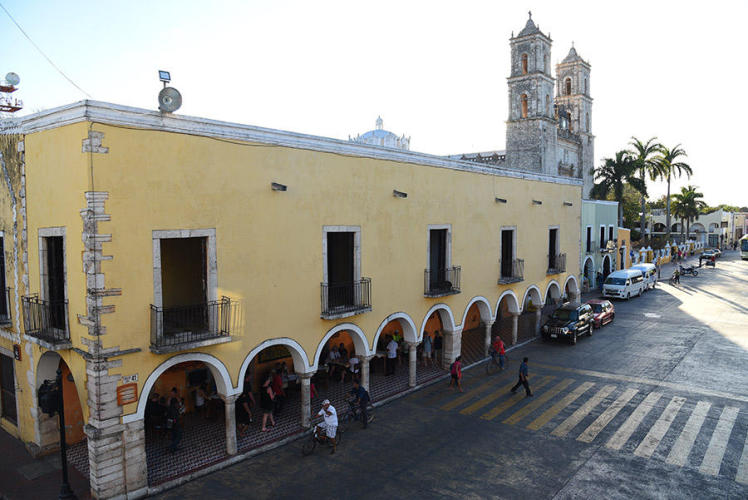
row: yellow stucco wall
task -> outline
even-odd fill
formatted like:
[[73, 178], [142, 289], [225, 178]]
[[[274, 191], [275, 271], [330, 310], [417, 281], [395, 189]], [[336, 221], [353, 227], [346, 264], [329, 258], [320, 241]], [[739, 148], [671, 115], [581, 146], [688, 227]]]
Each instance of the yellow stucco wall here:
[[[99, 233], [112, 233], [112, 243], [104, 243], [104, 254], [115, 257], [101, 264], [108, 288], [122, 288], [122, 295], [104, 300], [116, 306], [116, 313], [103, 315], [104, 347], [139, 348], [143, 351], [121, 357], [124, 366], [110, 371], [124, 375], [138, 374], [139, 390], [153, 370], [171, 356], [150, 353], [150, 304], [154, 303], [152, 230], [216, 228], [218, 293], [240, 302], [241, 314], [231, 343], [198, 349], [221, 360], [237, 387], [240, 368], [248, 353], [266, 339], [289, 336], [301, 345], [313, 366], [315, 353], [325, 334], [338, 323], [354, 323], [365, 332], [370, 346], [379, 325], [391, 314], [404, 311], [420, 329], [431, 306], [441, 303], [450, 308], [459, 327], [470, 300], [481, 295], [489, 301], [493, 315], [501, 292], [512, 289], [520, 301], [528, 288], [535, 284], [543, 294], [552, 278], [563, 288], [567, 274], [579, 274], [581, 187], [269, 145], [239, 144], [202, 137], [93, 124], [93, 129], [104, 133], [103, 146], [110, 148], [107, 154], [81, 153], [81, 141], [88, 131], [88, 123], [65, 126], [27, 137], [27, 181], [29, 201], [29, 263], [32, 292], [39, 288], [38, 227], [65, 226], [70, 326], [74, 345], [81, 347], [80, 338], [87, 331], [76, 322], [76, 315], [85, 313], [85, 278], [81, 265], [81, 209], [85, 207], [84, 190], [108, 191], [105, 209], [112, 221], [99, 223]], [[372, 279], [372, 312], [334, 321], [320, 320], [320, 283], [323, 279], [322, 228], [326, 225], [361, 226], [361, 275]], [[451, 263], [462, 267], [461, 294], [433, 299], [422, 297], [429, 224], [451, 224]], [[498, 286], [500, 226], [517, 226], [517, 258], [525, 259], [524, 281], [508, 286]], [[567, 273], [546, 277], [549, 226], [560, 226], [560, 251], [567, 254]], [[81, 400], [85, 402], [85, 366], [80, 355], [63, 352], [76, 379]], [[288, 192], [272, 192], [271, 181], [288, 185]], [[393, 189], [409, 193], [406, 199], [394, 198]], [[136, 411], [133, 403], [125, 408], [125, 414]], [[507, 199], [507, 204], [494, 202], [496, 196]], [[542, 205], [532, 205], [532, 199], [542, 200]]]

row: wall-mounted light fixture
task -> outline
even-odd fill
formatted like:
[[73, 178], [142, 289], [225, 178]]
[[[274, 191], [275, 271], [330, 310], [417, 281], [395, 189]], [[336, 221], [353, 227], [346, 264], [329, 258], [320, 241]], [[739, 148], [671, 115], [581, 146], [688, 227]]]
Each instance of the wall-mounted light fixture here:
[[397, 198], [407, 198], [407, 193], [395, 190], [393, 190], [393, 196]]
[[573, 206], [573, 203], [568, 201], [564, 201], [563, 204], [565, 206]]
[[495, 200], [496, 203], [507, 203], [507, 200], [502, 198], [496, 197]]
[[287, 191], [287, 186], [279, 183], [273, 182], [271, 184], [272, 191]]
[[535, 205], [542, 205], [542, 201], [538, 200], [534, 200], [533, 198], [532, 203]]

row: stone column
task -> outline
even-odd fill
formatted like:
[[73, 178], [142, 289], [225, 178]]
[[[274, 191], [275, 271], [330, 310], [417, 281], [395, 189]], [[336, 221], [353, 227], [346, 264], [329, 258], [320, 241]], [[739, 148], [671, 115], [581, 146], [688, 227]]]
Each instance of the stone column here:
[[359, 356], [360, 363], [361, 377], [361, 386], [366, 390], [370, 392], [370, 362], [374, 355], [369, 355], [367, 356]]
[[491, 344], [491, 340], [492, 328], [494, 322], [489, 320], [485, 324], [485, 329], [484, 356], [488, 356]]
[[237, 454], [237, 441], [236, 428], [235, 407], [235, 403], [238, 398], [238, 395], [227, 395], [229, 396], [220, 395], [225, 405], [225, 426], [226, 448], [227, 454], [230, 456]]
[[303, 374], [299, 374], [301, 381], [301, 419], [302, 427], [307, 428], [311, 427], [311, 402], [310, 385], [311, 377], [315, 374], [311, 373], [305, 373]]
[[444, 369], [449, 369], [450, 366], [460, 354], [461, 350], [461, 336], [462, 328], [457, 328], [453, 331], [443, 330], [443, 360], [442, 364]]
[[417, 346], [420, 344], [417, 342], [408, 342], [409, 350], [409, 387], [416, 387], [417, 363]]
[[518, 333], [518, 321], [519, 313], [517, 313], [511, 312], [512, 320], [512, 338], [511, 342], [513, 346], [517, 343]]
[[536, 312], [535, 334], [536, 336], [540, 333], [542, 314], [542, 310], [540, 307]]
[[136, 497], [143, 493], [144, 497], [148, 487], [147, 476], [147, 465], [145, 443], [145, 421], [142, 419], [125, 424], [124, 436], [125, 456], [125, 473], [126, 487], [128, 494]]

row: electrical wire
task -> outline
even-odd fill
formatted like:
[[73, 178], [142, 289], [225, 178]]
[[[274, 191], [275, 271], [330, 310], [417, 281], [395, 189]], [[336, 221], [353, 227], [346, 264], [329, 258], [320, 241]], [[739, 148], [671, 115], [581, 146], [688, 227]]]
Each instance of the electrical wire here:
[[92, 96], [89, 94], [78, 85], [61, 70], [42, 50], [31, 38], [5, 7], [1, 2], [0, 7], [8, 16], [21, 32], [36, 49], [58, 73], [59, 73], [71, 84], [77, 89], [89, 98]]

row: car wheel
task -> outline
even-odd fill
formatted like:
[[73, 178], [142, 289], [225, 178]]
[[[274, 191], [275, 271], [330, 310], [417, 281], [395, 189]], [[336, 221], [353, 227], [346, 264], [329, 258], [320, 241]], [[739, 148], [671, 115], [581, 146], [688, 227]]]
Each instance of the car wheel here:
[[630, 293], [627, 293], [626, 300], [628, 301], [630, 298]]
[[696, 277], [698, 275], [698, 271], [694, 270], [693, 272], [693, 276]]
[[588, 332], [587, 332], [590, 337], [593, 335], [594, 325], [595, 324], [591, 323], [588, 326]]
[[576, 345], [577, 341], [577, 334], [576, 330], [574, 330], [570, 339], [570, 343], [573, 345]]
[[641, 297], [642, 293], [642, 288], [640, 288], [638, 294], [639, 297]]

